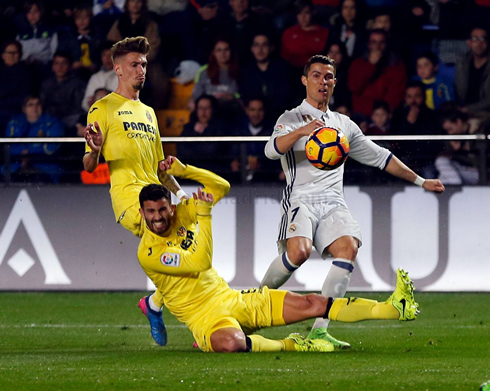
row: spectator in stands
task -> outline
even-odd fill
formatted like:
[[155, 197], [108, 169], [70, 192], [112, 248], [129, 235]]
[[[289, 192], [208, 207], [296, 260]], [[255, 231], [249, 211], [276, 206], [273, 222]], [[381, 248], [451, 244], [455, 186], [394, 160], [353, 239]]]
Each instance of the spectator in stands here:
[[[425, 89], [424, 84], [418, 81], [412, 81], [407, 84], [404, 101], [405, 105], [394, 112], [392, 124], [392, 133], [402, 135], [438, 135], [442, 133], [437, 114], [426, 106], [425, 101]], [[406, 163], [424, 173], [425, 177], [434, 178], [433, 164], [437, 155], [442, 147], [441, 143], [436, 141], [405, 141], [395, 144], [391, 150], [398, 156], [403, 156]]]
[[470, 50], [464, 58], [457, 62], [456, 66], [455, 83], [456, 94], [459, 104], [463, 106], [463, 110], [472, 113], [487, 111], [490, 109], [490, 70], [489, 59], [488, 34], [486, 30], [477, 26], [471, 31], [470, 38], [466, 41]]
[[407, 82], [406, 68], [402, 61], [395, 56], [387, 46], [387, 36], [385, 30], [374, 30], [369, 33], [368, 51], [366, 56], [354, 60], [349, 70], [348, 79], [348, 84], [352, 93], [353, 111], [366, 116], [370, 116], [372, 112], [374, 102], [378, 100], [387, 102], [393, 110], [399, 106], [403, 99], [405, 87]]
[[305, 64], [311, 56], [320, 53], [324, 50], [326, 41], [329, 35], [329, 30], [316, 24], [313, 20], [313, 7], [311, 1], [307, 0], [301, 0], [295, 4], [295, 12], [297, 20], [297, 24], [284, 31], [281, 42], [281, 57], [291, 64], [291, 66], [301, 72]]
[[244, 63], [251, 59], [250, 48], [254, 35], [265, 28], [265, 23], [259, 15], [250, 9], [249, 4], [249, 0], [229, 0], [229, 4], [231, 8], [232, 12], [228, 20], [232, 35], [231, 36], [233, 45], [237, 54], [237, 58], [240, 63]]
[[94, 96], [94, 92], [99, 89], [104, 88], [110, 91], [115, 91], [118, 84], [118, 79], [116, 74], [113, 69], [113, 65], [111, 53], [112, 44], [114, 43], [107, 41], [101, 45], [101, 50], [100, 61], [102, 65], [99, 71], [91, 76], [87, 85], [82, 103], [82, 107], [85, 112], [88, 112], [89, 108], [95, 101]]
[[[435, 162], [435, 166], [439, 174], [438, 178], [446, 185], [477, 185], [479, 182], [479, 172], [477, 166], [477, 156], [472, 148], [471, 141], [449, 141], [445, 143], [443, 152], [437, 158]], [[468, 114], [460, 111], [452, 111], [445, 114], [442, 125], [445, 132], [449, 135], [464, 135], [470, 133], [470, 127]]]
[[99, 43], [91, 24], [92, 16], [92, 7], [87, 5], [76, 6], [73, 13], [74, 21], [74, 27], [65, 33], [60, 33], [60, 37], [58, 51], [65, 51], [69, 52], [74, 61], [72, 67], [84, 80], [88, 80], [91, 74], [95, 72], [97, 68], [98, 58], [97, 59]]
[[268, 113], [271, 118], [276, 118], [284, 112], [290, 106], [292, 95], [290, 84], [291, 80], [290, 67], [283, 59], [273, 56], [274, 48], [269, 36], [264, 33], [259, 33], [254, 36], [251, 47], [253, 58], [240, 72], [239, 92], [241, 97], [246, 101], [250, 100], [252, 97], [262, 95], [268, 108]]
[[57, 50], [58, 44], [58, 36], [54, 29], [43, 23], [44, 8], [41, 2], [37, 0], [27, 0], [24, 5], [24, 16], [19, 19], [17, 28], [18, 32], [17, 40], [22, 44], [22, 59], [28, 63], [35, 63], [48, 64]]
[[231, 26], [228, 25], [227, 20], [219, 6], [218, 1], [214, 0], [194, 0], [190, 3], [194, 6], [193, 20], [192, 24], [194, 28], [193, 35], [194, 56], [191, 58], [200, 64], [205, 64], [207, 61], [216, 41], [220, 37], [227, 37], [231, 35]]
[[[281, 168], [277, 165], [277, 161], [272, 161], [266, 158], [264, 154], [264, 142], [248, 142], [245, 144], [236, 144], [233, 153], [235, 157], [231, 165], [233, 171], [237, 172], [240, 170], [242, 146], [245, 146], [246, 152], [246, 181], [259, 180], [272, 180], [277, 179]], [[233, 128], [235, 136], [270, 136], [273, 131], [273, 124], [270, 120], [266, 119], [265, 101], [263, 97], [257, 96], [249, 99], [246, 104], [245, 110], [246, 116], [241, 117]]]
[[[62, 166], [52, 161], [52, 157], [56, 155], [60, 145], [56, 143], [16, 143], [11, 145], [10, 149], [10, 153], [14, 162], [10, 165], [10, 170], [13, 174], [12, 179], [16, 181], [32, 180], [37, 181], [46, 181], [58, 183], [62, 172]], [[43, 112], [39, 97], [31, 96], [27, 96], [23, 105], [23, 113], [14, 117], [8, 124], [5, 133], [5, 137], [63, 137], [63, 126], [55, 117]]]
[[218, 100], [220, 108], [223, 114], [228, 110], [237, 111], [237, 106], [238, 86], [237, 82], [238, 78], [238, 64], [233, 54], [231, 45], [227, 39], [222, 38], [218, 38], [215, 43], [213, 50], [209, 58], [209, 63], [201, 68], [196, 77], [192, 98], [193, 102], [196, 102], [198, 98], [204, 94], [213, 96]]
[[335, 94], [331, 96], [330, 105], [337, 111], [337, 106], [346, 106], [351, 107], [352, 103], [352, 94], [348, 86], [348, 73], [350, 62], [345, 45], [340, 41], [335, 41], [331, 40], [327, 49], [326, 54], [335, 61], [336, 75], [337, 82], [335, 88]]
[[[190, 122], [185, 125], [181, 136], [185, 137], [222, 136], [226, 134], [226, 129], [225, 124], [222, 120], [217, 118], [218, 102], [216, 98], [210, 95], [202, 95], [196, 100], [195, 109], [191, 114]], [[223, 171], [224, 162], [228, 156], [226, 144], [217, 142], [199, 142], [197, 143], [191, 143], [179, 144], [178, 149], [178, 157], [187, 163], [211, 170]]]
[[85, 83], [77, 76], [72, 71], [72, 61], [68, 52], [56, 52], [53, 58], [52, 70], [54, 75], [42, 83], [41, 88], [41, 98], [45, 111], [49, 114], [62, 120], [66, 128], [67, 135], [71, 136], [75, 136], [75, 126], [79, 117], [83, 112], [81, 106], [85, 89]]
[[148, 98], [151, 100], [150, 105], [155, 109], [161, 109], [165, 107], [167, 100], [169, 78], [165, 74], [159, 62], [159, 57], [161, 41], [160, 37], [158, 24], [153, 20], [147, 9], [146, 0], [127, 0], [124, 7], [125, 11], [112, 26], [107, 36], [107, 40], [117, 42], [127, 37], [132, 37], [143, 36], [147, 38], [150, 44], [151, 50], [147, 57], [148, 62], [147, 71], [147, 76], [150, 87], [151, 96]]
[[118, 15], [122, 13], [125, 5], [125, 0], [93, 0], [93, 14], [96, 15], [100, 14], [111, 15]]
[[[370, 123], [368, 124], [364, 133], [367, 135], [387, 135], [391, 134], [391, 125], [392, 113], [389, 105], [385, 102], [381, 101], [374, 102], [373, 111], [370, 119]], [[376, 141], [377, 144], [383, 147], [391, 150], [392, 146], [390, 142], [386, 141]]]
[[[84, 137], [86, 125], [87, 125], [87, 117], [86, 113], [83, 113], [79, 118], [76, 124], [77, 134], [77, 136], [82, 137]], [[101, 99], [109, 94], [113, 91], [103, 87], [95, 90], [92, 96], [92, 104]]]
[[32, 81], [31, 74], [24, 62], [19, 60], [22, 56], [22, 45], [17, 41], [7, 41], [3, 47], [2, 54], [2, 62], [0, 65], [0, 129], [4, 129], [11, 116], [22, 112], [22, 105], [25, 98], [31, 91], [32, 87]]
[[331, 39], [342, 42], [345, 44], [349, 58], [353, 59], [359, 57], [364, 53], [366, 40], [364, 38], [367, 34], [365, 27], [365, 11], [361, 0], [342, 0], [340, 4], [340, 13], [334, 20], [330, 29], [331, 35]]
[[421, 81], [425, 85], [426, 99], [426, 106], [431, 109], [435, 109], [439, 110], [444, 102], [454, 101], [455, 97], [454, 96], [453, 81], [446, 78], [446, 77], [438, 75], [439, 63], [438, 57], [433, 52], [425, 52], [418, 57], [416, 64], [417, 76], [413, 79]]

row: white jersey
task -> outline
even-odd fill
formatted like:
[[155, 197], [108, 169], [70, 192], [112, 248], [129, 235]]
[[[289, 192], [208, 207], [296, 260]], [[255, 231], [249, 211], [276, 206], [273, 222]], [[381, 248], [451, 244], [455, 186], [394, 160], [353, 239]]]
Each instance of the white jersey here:
[[343, 193], [343, 181], [344, 165], [330, 171], [324, 171], [316, 168], [308, 161], [305, 151], [306, 136], [298, 140], [291, 149], [284, 154], [280, 153], [276, 145], [276, 138], [287, 134], [306, 125], [314, 119], [322, 120], [327, 126], [342, 130], [349, 141], [350, 147], [349, 156], [359, 162], [367, 165], [385, 169], [392, 156], [390, 151], [375, 144], [364, 135], [359, 127], [346, 116], [328, 109], [324, 112], [312, 106], [304, 100], [301, 105], [285, 113], [279, 117], [271, 137], [265, 147], [265, 154], [269, 159], [276, 160], [280, 158], [283, 170], [286, 176], [287, 185], [283, 192], [282, 209], [283, 214], [288, 211], [292, 201], [299, 201], [310, 204], [320, 202], [327, 202], [333, 206], [341, 205], [347, 207]]

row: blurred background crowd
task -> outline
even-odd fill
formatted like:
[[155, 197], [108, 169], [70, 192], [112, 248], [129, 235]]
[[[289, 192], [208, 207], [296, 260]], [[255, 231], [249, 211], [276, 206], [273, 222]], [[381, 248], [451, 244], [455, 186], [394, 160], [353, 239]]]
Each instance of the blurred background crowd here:
[[[490, 24], [490, 0], [148, 0], [45, 0], [1, 0], [0, 5], [1, 62], [0, 67], [0, 127], [4, 137], [75, 137], [83, 135], [87, 113], [92, 103], [117, 89], [117, 78], [112, 69], [110, 50], [113, 43], [126, 37], [146, 36], [151, 44], [146, 84], [140, 100], [156, 109], [162, 136], [269, 136], [279, 115], [301, 103], [306, 95], [300, 79], [306, 59], [315, 54], [327, 54], [336, 61], [337, 85], [329, 107], [351, 117], [367, 135], [455, 135], [488, 133], [490, 112], [490, 73], [488, 39]], [[37, 181], [55, 183], [106, 183], [109, 176], [102, 171], [93, 176], [82, 172], [83, 143], [18, 143], [2, 149], [0, 180], [16, 182]], [[485, 143], [466, 141], [429, 141], [387, 142], [382, 143], [423, 176], [442, 179], [445, 184], [481, 184], [487, 181]], [[280, 165], [264, 158], [264, 142], [222, 143], [165, 143], [165, 153], [176, 155], [186, 162], [214, 170], [234, 183], [283, 181]], [[345, 183], [374, 184], [393, 179], [349, 161]]]

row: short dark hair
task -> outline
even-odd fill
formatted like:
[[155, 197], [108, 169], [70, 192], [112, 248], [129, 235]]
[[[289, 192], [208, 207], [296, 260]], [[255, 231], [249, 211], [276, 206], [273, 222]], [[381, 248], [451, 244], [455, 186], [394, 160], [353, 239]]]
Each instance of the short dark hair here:
[[40, 96], [36, 95], [27, 95], [24, 99], [22, 104], [22, 108], [25, 108], [28, 102], [32, 100], [37, 100], [41, 101], [41, 100]]
[[469, 119], [469, 114], [461, 111], [459, 110], [450, 110], [452, 111], [447, 111], [443, 112], [442, 117], [441, 123], [448, 122], [456, 123], [459, 119], [463, 122], [467, 122]]
[[8, 46], [13, 45], [16, 47], [19, 52], [19, 58], [22, 58], [22, 46], [20, 42], [16, 40], [9, 40], [5, 42], [2, 47], [2, 53], [6, 50]]
[[373, 109], [372, 112], [376, 111], [374, 110], [382, 109], [388, 113], [392, 114], [391, 113], [391, 109], [390, 105], [387, 102], [379, 100], [377, 101], [375, 101], [373, 105]]
[[425, 93], [426, 88], [425, 84], [420, 81], [416, 80], [412, 80], [408, 82], [406, 86], [405, 91], [409, 89], [407, 88], [420, 88], [423, 93]]
[[112, 47], [111, 52], [113, 63], [117, 58], [127, 55], [125, 54], [136, 52], [147, 56], [150, 50], [150, 45], [147, 38], [142, 36], [137, 37], [129, 37], [122, 40], [116, 43]]
[[334, 69], [334, 74], [336, 74], [336, 70], [335, 61], [327, 55], [314, 55], [309, 59], [305, 65], [303, 74], [307, 77], [312, 64], [317, 63], [332, 65]]
[[248, 107], [251, 101], [261, 101], [264, 106], [265, 109], [266, 102], [266, 98], [262, 95], [251, 95], [247, 97], [244, 102], [246, 108], [247, 107]]
[[428, 51], [421, 54], [417, 57], [417, 60], [422, 58], [426, 58], [427, 59], [431, 62], [433, 66], [438, 66], [439, 62], [439, 59], [435, 53]]
[[53, 59], [56, 57], [61, 57], [67, 59], [70, 64], [72, 64], [73, 60], [73, 58], [70, 52], [65, 50], [61, 50], [54, 53], [53, 58]]
[[139, 198], [140, 207], [143, 208], [145, 201], [157, 201], [161, 199], [166, 199], [171, 204], [171, 194], [169, 190], [162, 185], [156, 184], [149, 184], [140, 191]]

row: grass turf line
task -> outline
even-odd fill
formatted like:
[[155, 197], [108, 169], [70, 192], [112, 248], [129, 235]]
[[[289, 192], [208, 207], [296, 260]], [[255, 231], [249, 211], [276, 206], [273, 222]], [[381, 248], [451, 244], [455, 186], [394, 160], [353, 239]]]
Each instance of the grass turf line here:
[[[169, 342], [166, 347], [159, 347], [152, 341], [146, 319], [136, 306], [142, 294], [136, 293], [0, 293], [0, 389], [5, 390], [170, 389], [197, 389], [278, 390], [297, 389], [360, 390], [427, 389], [434, 390], [463, 389], [474, 390], [490, 377], [490, 313], [487, 309], [490, 294], [448, 294], [418, 293], [417, 298], [423, 312], [415, 322], [372, 321], [353, 324], [332, 323], [330, 333], [352, 344], [353, 349], [329, 354], [308, 353], [206, 354], [192, 348], [192, 334], [167, 312], [163, 315], [168, 326]], [[282, 338], [293, 332], [307, 333], [313, 322], [307, 321], [295, 325], [261, 330], [260, 334], [270, 338]], [[388, 294], [362, 294], [369, 298], [384, 300]]]

